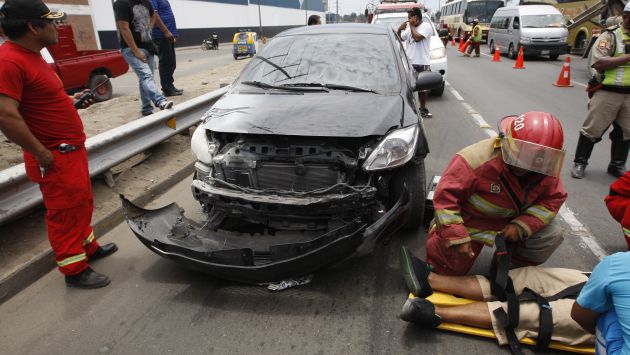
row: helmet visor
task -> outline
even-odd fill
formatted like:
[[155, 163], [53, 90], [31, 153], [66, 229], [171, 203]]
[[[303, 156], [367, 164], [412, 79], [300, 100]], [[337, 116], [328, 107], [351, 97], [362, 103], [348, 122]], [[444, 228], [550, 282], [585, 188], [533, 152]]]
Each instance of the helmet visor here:
[[511, 138], [509, 135], [502, 140], [501, 148], [504, 162], [507, 164], [530, 171], [554, 177], [558, 177], [562, 168], [563, 163], [565, 156], [565, 151], [517, 139]]

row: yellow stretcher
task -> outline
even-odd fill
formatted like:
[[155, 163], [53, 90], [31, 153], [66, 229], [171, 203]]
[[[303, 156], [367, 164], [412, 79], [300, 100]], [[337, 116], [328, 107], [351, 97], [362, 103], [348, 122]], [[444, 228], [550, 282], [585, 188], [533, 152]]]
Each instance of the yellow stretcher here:
[[[488, 338], [496, 339], [495, 333], [491, 330], [451, 323], [443, 323], [437, 328], [445, 330], [472, 335]], [[430, 296], [425, 298], [437, 306], [447, 307], [465, 305], [475, 301], [440, 292], [435, 292]], [[559, 350], [584, 354], [595, 354], [594, 345], [579, 345], [573, 346], [553, 341], [549, 344], [549, 348]], [[537, 341], [531, 338], [524, 338], [520, 340], [520, 343], [535, 346]], [[412, 299], [416, 297], [412, 294], [410, 293], [408, 298]]]

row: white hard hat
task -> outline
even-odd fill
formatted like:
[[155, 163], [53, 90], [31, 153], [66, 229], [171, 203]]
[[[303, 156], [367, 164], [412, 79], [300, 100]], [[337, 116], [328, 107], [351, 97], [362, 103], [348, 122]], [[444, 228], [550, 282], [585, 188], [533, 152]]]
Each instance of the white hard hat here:
[[628, 1], [624, 9], [624, 12], [630, 12], [630, 1]]

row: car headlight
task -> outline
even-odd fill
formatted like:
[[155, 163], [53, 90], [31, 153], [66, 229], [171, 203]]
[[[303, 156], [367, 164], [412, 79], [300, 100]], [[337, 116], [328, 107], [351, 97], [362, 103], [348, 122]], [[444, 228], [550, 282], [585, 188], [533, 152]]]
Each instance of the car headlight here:
[[432, 50], [430, 54], [430, 59], [433, 60], [441, 59], [445, 57], [446, 57], [446, 49], [442, 47], [441, 48], [437, 48]]
[[362, 166], [365, 171], [373, 171], [394, 168], [405, 164], [413, 157], [418, 139], [418, 124], [414, 125], [394, 131], [389, 134], [380, 142], [376, 148], [368, 157]]
[[522, 37], [520, 40], [520, 43], [527, 44], [531, 43], [531, 38], [526, 37]]
[[561, 37], [560, 40], [560, 42], [566, 43], [568, 39], [567, 37]]
[[213, 143], [211, 146], [208, 141], [206, 133], [206, 130], [201, 124], [194, 132], [191, 138], [191, 151], [194, 159], [202, 162], [207, 165], [212, 165], [212, 156], [216, 148]]

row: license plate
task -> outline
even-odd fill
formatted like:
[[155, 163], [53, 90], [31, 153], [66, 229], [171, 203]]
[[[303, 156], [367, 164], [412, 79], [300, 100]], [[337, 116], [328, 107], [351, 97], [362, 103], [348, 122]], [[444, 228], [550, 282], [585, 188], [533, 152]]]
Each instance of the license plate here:
[[542, 50], [541, 53], [541, 55], [547, 55], [551, 52], [548, 50]]
[[239, 46], [238, 49], [239, 52], [247, 52], [248, 50], [247, 51], [247, 46]]

